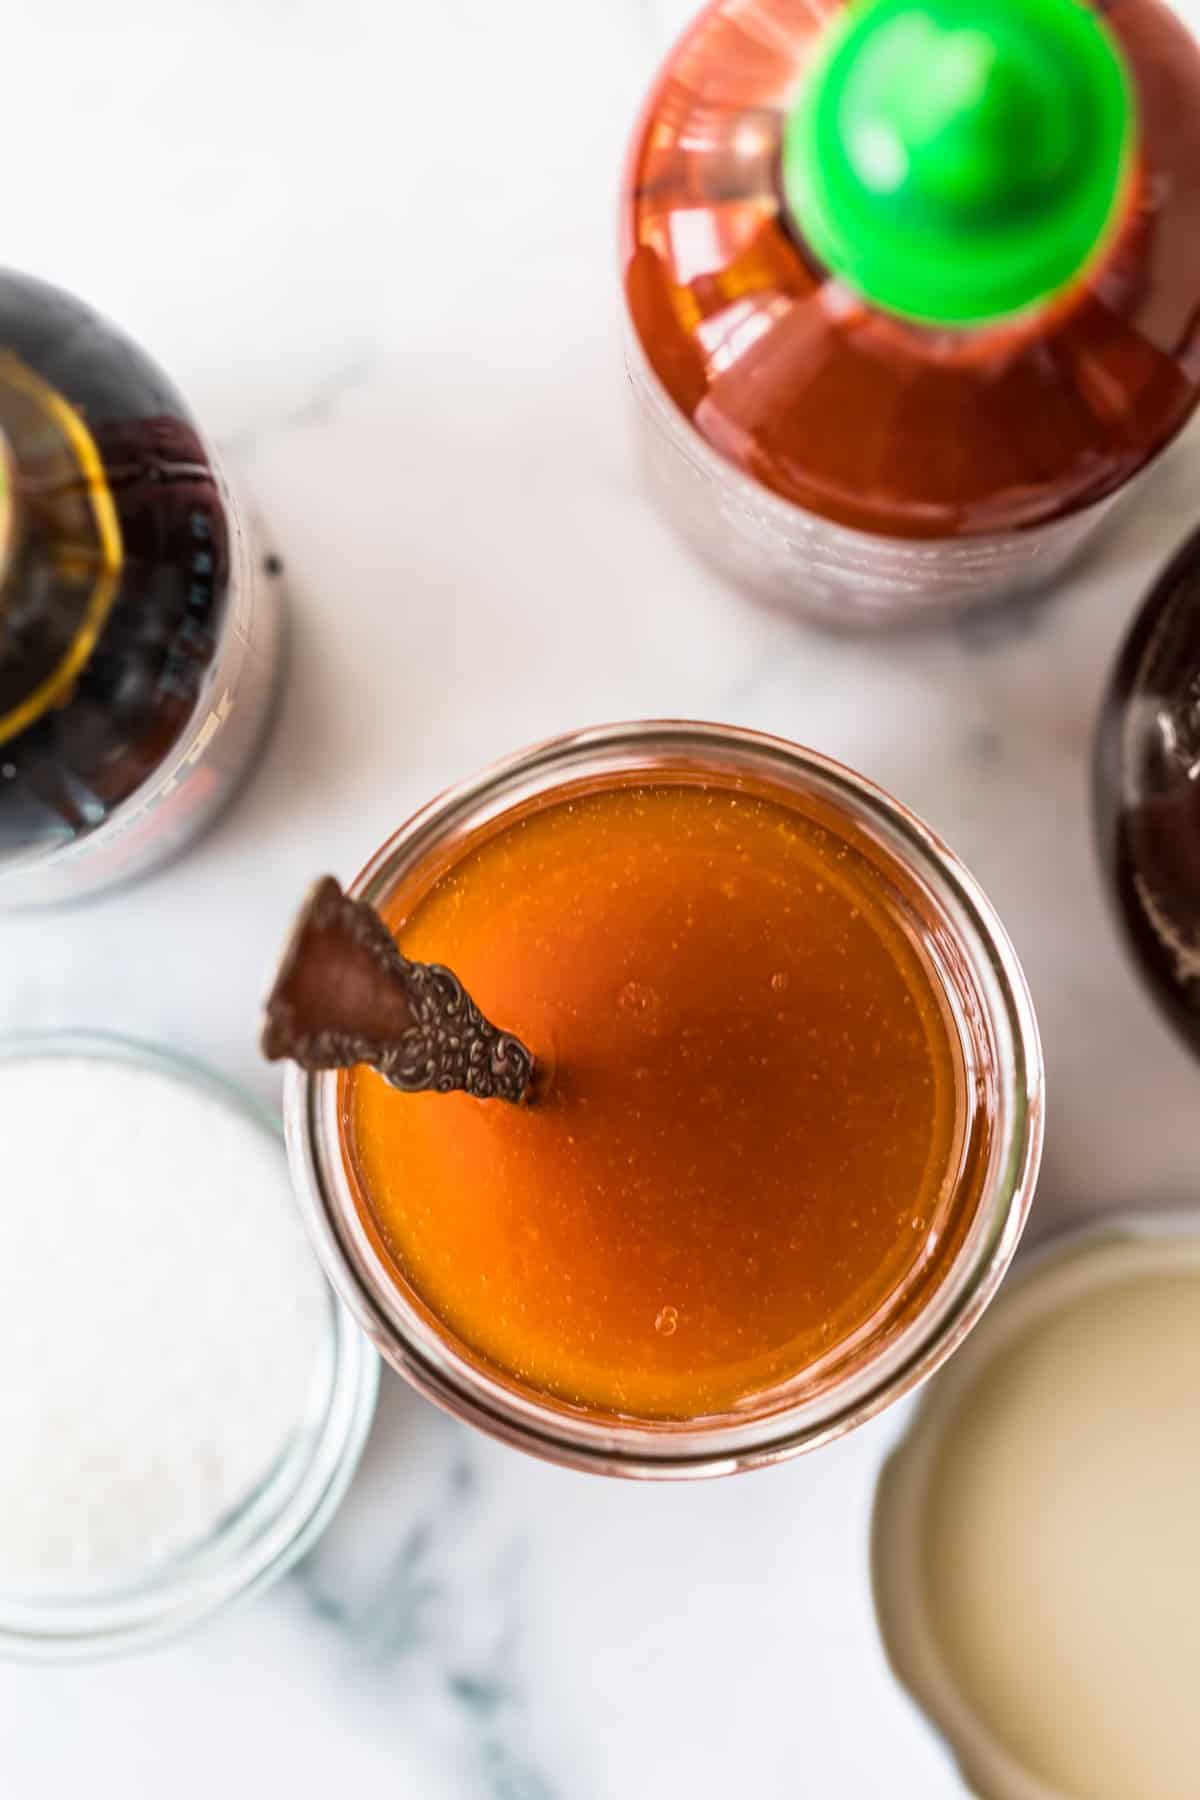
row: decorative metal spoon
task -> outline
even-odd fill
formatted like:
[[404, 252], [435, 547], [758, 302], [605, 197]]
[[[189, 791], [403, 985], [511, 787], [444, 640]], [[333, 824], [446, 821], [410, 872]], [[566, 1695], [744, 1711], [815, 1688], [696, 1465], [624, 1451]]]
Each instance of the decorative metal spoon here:
[[333, 876], [324, 876], [310, 890], [291, 933], [266, 1004], [260, 1045], [269, 1060], [291, 1059], [307, 1070], [329, 1070], [364, 1064], [376, 1069], [394, 1086], [407, 1092], [460, 1090], [475, 1097], [520, 1103], [530, 1098], [535, 1070], [534, 1056], [517, 1037], [490, 1024], [449, 968], [410, 961], [401, 953], [383, 919], [368, 903], [348, 897]]

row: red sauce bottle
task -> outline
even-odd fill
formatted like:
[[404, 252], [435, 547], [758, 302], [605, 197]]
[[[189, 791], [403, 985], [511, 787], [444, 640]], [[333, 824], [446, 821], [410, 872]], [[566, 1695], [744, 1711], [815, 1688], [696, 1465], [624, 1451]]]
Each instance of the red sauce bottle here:
[[1076, 552], [1116, 497], [1175, 436], [1200, 398], [1200, 53], [1184, 25], [1157, 0], [1118, 0], [1101, 10], [1068, 0], [839, 0], [715, 0], [686, 34], [656, 81], [631, 144], [622, 205], [622, 260], [631, 380], [641, 402], [652, 485], [683, 532], [724, 570], [765, 596], [838, 626], [904, 622], [1046, 584]]

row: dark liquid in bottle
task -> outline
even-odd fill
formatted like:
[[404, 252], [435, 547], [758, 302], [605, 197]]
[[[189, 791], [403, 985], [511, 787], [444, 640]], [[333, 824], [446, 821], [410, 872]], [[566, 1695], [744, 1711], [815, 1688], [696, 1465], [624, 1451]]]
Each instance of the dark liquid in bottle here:
[[1157, 583], [1121, 651], [1101, 717], [1094, 766], [1094, 800], [1099, 845], [1112, 896], [1140, 968], [1160, 1006], [1194, 1049], [1200, 1053], [1200, 536], [1191, 538]]
[[1185, 26], [1156, 0], [1119, 0], [1102, 10], [1125, 52], [1137, 93], [1142, 149], [1123, 223], [1094, 268], [1055, 303], [1002, 324], [969, 330], [934, 330], [887, 317], [836, 285], [795, 237], [780, 199], [780, 147], [785, 115], [822, 31], [839, 7], [803, 9], [791, 0], [709, 6], [677, 49], [652, 94], [632, 147], [622, 211], [624, 280], [630, 318], [645, 357], [667, 396], [711, 448], [759, 484], [821, 518], [888, 537], [941, 539], [1028, 529], [1082, 509], [1114, 493], [1178, 431], [1200, 398], [1200, 53]]
[[[94, 829], [146, 782], [178, 742], [193, 716], [217, 651], [230, 597], [230, 517], [226, 498], [187, 409], [167, 379], [136, 346], [71, 297], [26, 277], [0, 273], [0, 424], [17, 470], [22, 520], [20, 546], [0, 592], [0, 727], [87, 633], [89, 613], [99, 628], [70, 685], [22, 729], [0, 741], [0, 856], [58, 846]], [[116, 520], [120, 564], [106, 578], [95, 526], [80, 521], [110, 506]]]

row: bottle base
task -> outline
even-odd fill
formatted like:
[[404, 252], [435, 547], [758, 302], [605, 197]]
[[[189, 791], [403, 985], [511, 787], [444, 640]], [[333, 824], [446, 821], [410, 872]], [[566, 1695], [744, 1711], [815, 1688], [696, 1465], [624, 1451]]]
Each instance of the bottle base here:
[[1045, 591], [1072, 565], [1130, 487], [1073, 514], [1025, 530], [950, 539], [904, 539], [878, 536], [835, 524], [786, 501], [748, 478], [717, 454], [685, 420], [661, 388], [636, 344], [627, 345], [627, 371], [636, 406], [641, 456], [649, 493], [674, 528], [707, 564], [763, 603], [826, 629], [849, 634], [896, 631], [939, 624], [974, 609]]
[[269, 735], [281, 695], [286, 646], [286, 608], [282, 562], [266, 545], [257, 518], [226, 495], [236, 572], [232, 609], [223, 646], [187, 730], [151, 780], [91, 833], [0, 872], [0, 912], [72, 904], [139, 879], [174, 860], [216, 824], [246, 784]]

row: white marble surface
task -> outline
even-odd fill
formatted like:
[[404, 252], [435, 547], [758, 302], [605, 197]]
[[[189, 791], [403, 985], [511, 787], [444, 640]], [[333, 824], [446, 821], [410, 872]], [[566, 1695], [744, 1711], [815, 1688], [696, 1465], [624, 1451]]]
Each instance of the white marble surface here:
[[[254, 1052], [255, 1001], [290, 908], [314, 870], [352, 871], [389, 828], [440, 784], [527, 740], [589, 721], [653, 713], [730, 718], [800, 738], [855, 763], [923, 812], [969, 860], [997, 900], [1026, 962], [1044, 1025], [1051, 1089], [1048, 1153], [1032, 1233], [1070, 1215], [1195, 1198], [1195, 1073], [1144, 1002], [1107, 919], [1089, 835], [1085, 774], [1095, 707], [1124, 619], [1195, 511], [1200, 435], [1192, 432], [1083, 572], [1047, 611], [900, 645], [826, 641], [755, 610], [693, 565], [644, 504], [626, 439], [612, 242], [615, 171], [638, 96], [688, 0], [504, 0], [189, 0], [39, 7], [17, 0], [4, 107], [5, 260], [68, 285], [130, 328], [169, 368], [260, 495], [293, 573], [295, 646], [285, 709], [264, 764], [235, 813], [189, 859], [140, 888], [67, 915], [0, 922], [0, 1026], [108, 1026], [168, 1042], [273, 1092]], [[261, 1603], [181, 1645], [129, 1664], [61, 1671], [0, 1668], [0, 1790], [8, 1800], [273, 1794], [301, 1800], [372, 1790], [419, 1800], [640, 1800], [644, 1796], [937, 1800], [960, 1790], [886, 1683], [871, 1624], [863, 1536], [880, 1431], [770, 1474], [680, 1489], [613, 1484], [547, 1469], [471, 1436], [388, 1380], [367, 1464], [338, 1522], [309, 1564]]]

